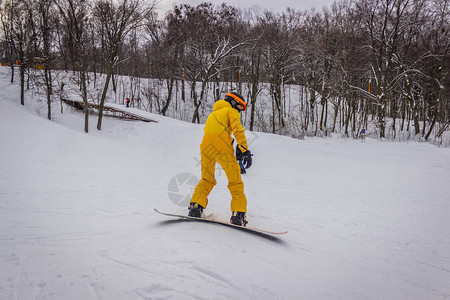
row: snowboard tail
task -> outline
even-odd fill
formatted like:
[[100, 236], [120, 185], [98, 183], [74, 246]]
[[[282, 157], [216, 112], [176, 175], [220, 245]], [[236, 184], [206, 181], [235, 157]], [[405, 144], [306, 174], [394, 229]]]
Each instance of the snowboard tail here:
[[205, 218], [189, 217], [191, 216], [176, 214], [162, 212], [158, 210], [155, 207], [154, 211], [158, 213], [166, 216], [189, 220], [218, 224], [233, 228], [251, 232], [258, 233], [273, 235], [280, 235], [285, 234], [289, 231], [273, 231], [262, 229], [251, 227], [246, 227], [233, 224], [232, 224], [228, 222], [216, 219], [213, 214], [210, 215]]

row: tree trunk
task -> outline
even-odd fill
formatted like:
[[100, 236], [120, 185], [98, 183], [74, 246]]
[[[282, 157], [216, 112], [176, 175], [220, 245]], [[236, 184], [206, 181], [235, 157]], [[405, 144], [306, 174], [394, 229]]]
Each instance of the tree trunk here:
[[193, 80], [191, 87], [191, 91], [192, 97], [194, 101], [194, 112], [192, 120], [192, 123], [200, 123], [199, 112], [199, 108], [201, 104], [201, 103], [197, 98], [197, 94], [195, 90], [196, 86], [196, 82], [194, 81]]
[[386, 100], [385, 99], [385, 95], [381, 96], [380, 102], [378, 105], [378, 120], [380, 128], [380, 133], [379, 131], [380, 139], [381, 139], [385, 138], [386, 122], [385, 118], [386, 118], [385, 114], [386, 110], [386, 106], [385, 104]]
[[82, 69], [81, 73], [80, 71], [81, 81], [82, 93], [83, 97], [84, 107], [85, 120], [84, 125], [84, 129], [85, 133], [88, 133], [89, 131], [89, 111], [87, 95], [86, 75], [85, 68], [83, 64]]
[[25, 87], [25, 65], [23, 64], [21, 64], [19, 68], [20, 72], [20, 101], [21, 105], [24, 105], [24, 97], [25, 91], [24, 93]]
[[164, 115], [165, 116], [170, 104], [172, 98], [173, 90], [174, 83], [175, 81], [173, 77], [167, 80], [167, 82], [168, 94], [166, 102], [161, 112], [163, 116]]
[[254, 129], [255, 116], [256, 100], [258, 92], [258, 82], [255, 82], [255, 81], [251, 83], [251, 90], [250, 101], [251, 105], [250, 118], [250, 131], [253, 131]]
[[51, 104], [52, 86], [52, 80], [51, 71], [48, 67], [48, 63], [47, 62], [44, 70], [46, 89], [47, 102], [48, 114], [48, 119], [51, 120]]
[[320, 122], [320, 129], [323, 130], [324, 126], [324, 120], [326, 117], [326, 103], [327, 103], [326, 99], [321, 101], [323, 102], [321, 103], [322, 107]]
[[112, 74], [112, 71], [113, 67], [111, 66], [109, 66], [105, 84], [100, 101], [99, 108], [99, 114], [97, 126], [97, 130], [101, 130], [103, 113], [104, 102], [105, 102], [107, 92], [111, 78]]

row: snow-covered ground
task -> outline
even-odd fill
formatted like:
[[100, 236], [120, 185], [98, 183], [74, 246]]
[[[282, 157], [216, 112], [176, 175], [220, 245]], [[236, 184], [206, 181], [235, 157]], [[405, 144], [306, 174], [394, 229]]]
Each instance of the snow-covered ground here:
[[[347, 299], [450, 299], [450, 149], [439, 148], [426, 143], [394, 143], [368, 139], [364, 142], [332, 138], [296, 140], [286, 137], [247, 132], [255, 162], [244, 177], [250, 225], [275, 230], [289, 230], [288, 234], [272, 240], [213, 224], [177, 222], [155, 213], [153, 208], [176, 213], [186, 213], [186, 208], [173, 203], [191, 192], [191, 182], [200, 176], [199, 149], [203, 126], [183, 122], [150, 114], [158, 123], [133, 122], [110, 118], [104, 119], [102, 132], [95, 129], [96, 117], [91, 116], [91, 133], [83, 133], [83, 115], [66, 107], [62, 115], [55, 107], [53, 122], [46, 119], [45, 104], [26, 98], [25, 108], [19, 104], [18, 85], [9, 83], [9, 68], [0, 69], [0, 299]], [[216, 186], [211, 196], [208, 210], [223, 219], [229, 218], [229, 197], [225, 174], [218, 168]]]

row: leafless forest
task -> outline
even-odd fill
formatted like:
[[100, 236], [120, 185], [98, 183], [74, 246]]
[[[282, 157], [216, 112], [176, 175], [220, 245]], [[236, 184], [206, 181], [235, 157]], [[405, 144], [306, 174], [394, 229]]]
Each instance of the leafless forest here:
[[[220, 6], [204, 3], [197, 6], [179, 5], [166, 12], [158, 12], [153, 1], [138, 0], [0, 0], [1, 13], [0, 50], [2, 64], [15, 68], [21, 85], [21, 94], [17, 100], [24, 104], [24, 93], [38, 83], [48, 104], [48, 119], [52, 117], [52, 102], [59, 101], [57, 92], [65, 88], [55, 84], [55, 77], [63, 71], [75, 74], [80, 100], [99, 103], [101, 107], [111, 93], [117, 92], [119, 79], [124, 76], [130, 78], [125, 95], [132, 100], [132, 105], [164, 115], [184, 105], [190, 106], [189, 121], [201, 122], [205, 105], [209, 105], [231, 88], [241, 92], [249, 103], [245, 116], [246, 128], [297, 137], [338, 134], [349, 137], [358, 137], [364, 128], [378, 138], [432, 140], [437, 143], [449, 131], [450, 115], [450, 0], [337, 0], [331, 7], [309, 11], [286, 9], [282, 14], [256, 8], [241, 10], [226, 4]], [[92, 99], [87, 89], [94, 84], [102, 92]], [[86, 108], [85, 131], [89, 130], [88, 113]], [[291, 89], [296, 90], [294, 100], [287, 96]], [[100, 109], [97, 128], [101, 129], [102, 113]], [[149, 89], [143, 82], [158, 82]]]

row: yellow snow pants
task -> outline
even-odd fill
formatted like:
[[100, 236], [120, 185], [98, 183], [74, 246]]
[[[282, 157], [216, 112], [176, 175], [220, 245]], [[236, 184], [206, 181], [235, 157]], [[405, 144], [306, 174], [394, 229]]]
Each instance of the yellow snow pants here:
[[247, 212], [247, 200], [244, 191], [244, 186], [240, 172], [240, 167], [233, 153], [217, 153], [213, 151], [212, 152], [202, 149], [201, 152], [201, 161], [202, 177], [195, 189], [190, 202], [195, 202], [206, 208], [208, 201], [208, 196], [213, 188], [216, 184], [215, 176], [215, 171], [216, 163], [219, 163], [228, 178], [228, 188], [231, 194], [231, 211]]

